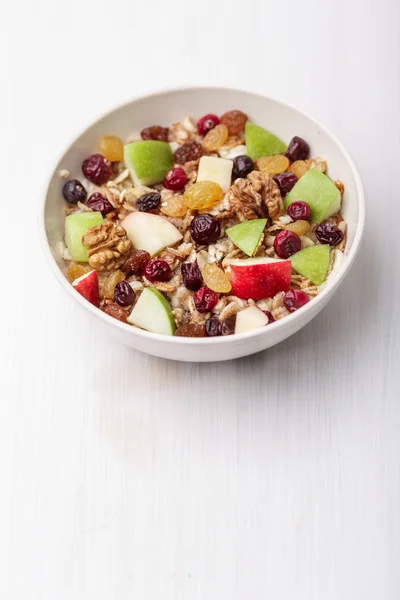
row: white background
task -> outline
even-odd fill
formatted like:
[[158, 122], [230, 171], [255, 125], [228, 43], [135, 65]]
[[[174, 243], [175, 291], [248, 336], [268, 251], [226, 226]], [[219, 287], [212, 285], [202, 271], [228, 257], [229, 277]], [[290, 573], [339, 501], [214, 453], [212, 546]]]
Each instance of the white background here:
[[[0, 597], [9, 600], [126, 600], [397, 600], [400, 596], [400, 465], [399, 318], [400, 6], [397, 0], [216, 1], [136, 1], [22, 0], [8, 3], [1, 16], [1, 131], [1, 245], [0, 558]], [[333, 301], [307, 328], [282, 344], [256, 356], [225, 364], [178, 364], [141, 355], [104, 337], [53, 280], [41, 253], [37, 233], [37, 214], [48, 169], [77, 131], [119, 102], [164, 86], [221, 83], [270, 94], [306, 110], [327, 124], [349, 148], [360, 168], [366, 187], [368, 213], [365, 241], [355, 267]]]

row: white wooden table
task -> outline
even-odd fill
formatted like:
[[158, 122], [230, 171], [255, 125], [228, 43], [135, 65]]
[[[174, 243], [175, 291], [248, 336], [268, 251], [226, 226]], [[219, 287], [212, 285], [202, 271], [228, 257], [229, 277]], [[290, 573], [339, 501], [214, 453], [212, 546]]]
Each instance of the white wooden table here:
[[[399, 312], [400, 8], [397, 0], [346, 0], [193, 2], [77, 1], [23, 0], [9, 4], [1, 23], [2, 82], [0, 147], [2, 162], [1, 292], [0, 509], [0, 597], [9, 600], [267, 600], [397, 600], [400, 596], [400, 473]], [[365, 243], [353, 271], [335, 298], [315, 321], [291, 339], [262, 354], [226, 364], [178, 364], [138, 354], [103, 337], [54, 282], [40, 251], [36, 225], [41, 188], [51, 164], [77, 130], [122, 100], [160, 87], [198, 83], [231, 85], [268, 93], [309, 111], [333, 129], [353, 153], [366, 185], [368, 214]]]

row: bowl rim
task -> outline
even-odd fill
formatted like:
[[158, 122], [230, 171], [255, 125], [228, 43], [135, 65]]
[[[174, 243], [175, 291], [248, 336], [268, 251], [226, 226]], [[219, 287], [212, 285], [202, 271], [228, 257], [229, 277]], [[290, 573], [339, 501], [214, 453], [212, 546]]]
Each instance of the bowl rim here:
[[[108, 325], [126, 333], [156, 342], [181, 345], [205, 345], [210, 344], [224, 345], [234, 342], [264, 336], [268, 336], [271, 332], [295, 322], [309, 311], [316, 308], [320, 305], [324, 306], [325, 299], [337, 289], [348, 273], [359, 251], [363, 235], [365, 222], [365, 195], [361, 176], [352, 156], [335, 134], [322, 123], [306, 112], [284, 101], [279, 100], [269, 95], [229, 86], [197, 85], [190, 86], [165, 88], [136, 96], [104, 112], [92, 121], [88, 126], [74, 134], [70, 142], [65, 145], [64, 149], [51, 168], [50, 175], [46, 176], [43, 188], [39, 218], [40, 237], [44, 253], [50, 268], [59, 283], [81, 306], [95, 317], [102, 320]], [[73, 287], [62, 273], [50, 249], [47, 237], [45, 212], [50, 183], [61, 160], [70, 147], [88, 130], [111, 113], [118, 111], [136, 102], [159, 96], [182, 93], [187, 91], [212, 92], [220, 91], [244, 94], [273, 102], [299, 114], [309, 120], [334, 141], [341, 151], [352, 170], [356, 185], [358, 206], [358, 217], [355, 234], [351, 248], [342, 264], [332, 285], [325, 287], [318, 295], [300, 309], [288, 315], [283, 319], [271, 323], [267, 327], [229, 336], [193, 338], [166, 335], [146, 331], [124, 323], [110, 316], [84, 299]]]

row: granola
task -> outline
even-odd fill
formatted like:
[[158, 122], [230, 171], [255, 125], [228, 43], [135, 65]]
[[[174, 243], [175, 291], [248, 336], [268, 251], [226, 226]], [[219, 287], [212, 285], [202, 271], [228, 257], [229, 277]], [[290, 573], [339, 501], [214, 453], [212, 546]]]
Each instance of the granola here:
[[[196, 121], [188, 116], [168, 127], [157, 125], [142, 128], [140, 135], [127, 135], [125, 149], [122, 139], [106, 135], [99, 142], [102, 153], [89, 155], [82, 165], [83, 178], [71, 179], [70, 170], [61, 169], [66, 219], [65, 245], [62, 250], [70, 281], [78, 292], [108, 315], [132, 326], [163, 334], [194, 337], [226, 335], [249, 330], [284, 318], [318, 295], [327, 283], [330, 273], [341, 266], [348, 232], [340, 209], [345, 184], [327, 177], [328, 162], [322, 157], [308, 158], [308, 144], [299, 137], [294, 137], [287, 148], [276, 137], [274, 159], [264, 159], [272, 154], [252, 143], [252, 125], [243, 111], [224, 112], [221, 125], [217, 115], [209, 114]], [[318, 187], [332, 196], [336, 188], [335, 213], [313, 199], [313, 190]], [[153, 166], [141, 165], [141, 147], [155, 140], [158, 144]], [[276, 172], [288, 165], [286, 172]]]

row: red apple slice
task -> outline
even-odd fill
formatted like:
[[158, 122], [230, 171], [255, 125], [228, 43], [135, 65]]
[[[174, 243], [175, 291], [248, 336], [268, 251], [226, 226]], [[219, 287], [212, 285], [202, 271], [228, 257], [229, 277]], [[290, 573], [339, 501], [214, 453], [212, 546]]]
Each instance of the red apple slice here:
[[74, 280], [72, 284], [75, 289], [87, 300], [95, 306], [99, 308], [99, 291], [98, 276], [97, 271], [93, 270], [88, 273]]
[[273, 297], [280, 291], [289, 291], [292, 269], [291, 261], [269, 258], [256, 258], [254, 259], [232, 260], [230, 264], [231, 274], [230, 280], [232, 287], [231, 295], [235, 295], [242, 299], [251, 299], [256, 300]]

